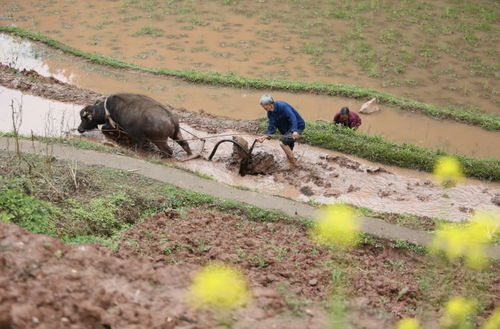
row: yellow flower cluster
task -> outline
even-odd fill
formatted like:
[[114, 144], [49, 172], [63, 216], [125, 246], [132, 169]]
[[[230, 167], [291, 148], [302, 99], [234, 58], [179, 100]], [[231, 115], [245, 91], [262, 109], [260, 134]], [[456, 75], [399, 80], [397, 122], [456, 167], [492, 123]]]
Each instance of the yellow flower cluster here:
[[329, 207], [325, 210], [322, 211], [319, 217], [315, 222], [311, 230], [311, 238], [319, 244], [333, 244], [341, 248], [347, 248], [355, 246], [359, 241], [359, 221], [353, 209], [346, 205], [342, 204], [337, 204]]
[[189, 297], [192, 304], [195, 308], [205, 308], [217, 311], [221, 311], [233, 309], [244, 306], [249, 299], [250, 295], [247, 282], [243, 275], [237, 270], [227, 265], [219, 263], [212, 263], [200, 270], [196, 275], [192, 284]]
[[397, 329], [421, 329], [420, 325], [418, 320], [413, 318], [404, 318], [397, 323], [396, 328]]
[[441, 319], [441, 325], [445, 328], [456, 328], [464, 329], [470, 327], [469, 322], [469, 317], [474, 313], [476, 305], [473, 301], [466, 299], [462, 297], [455, 297], [450, 299], [446, 305], [444, 313]]
[[463, 174], [461, 166], [459, 162], [456, 158], [449, 156], [441, 157], [437, 160], [434, 169], [434, 177], [437, 182], [442, 185], [446, 187], [453, 186], [462, 181], [464, 175]]
[[464, 257], [466, 264], [470, 267], [476, 269], [484, 268], [488, 264], [488, 259], [485, 253], [485, 246], [494, 238], [496, 234], [500, 233], [500, 215], [496, 213], [480, 211], [476, 213], [471, 219], [469, 224], [464, 227], [459, 227], [452, 224], [443, 225], [436, 233], [436, 235], [430, 247], [432, 253], [443, 251], [449, 260], [453, 261], [458, 259]]

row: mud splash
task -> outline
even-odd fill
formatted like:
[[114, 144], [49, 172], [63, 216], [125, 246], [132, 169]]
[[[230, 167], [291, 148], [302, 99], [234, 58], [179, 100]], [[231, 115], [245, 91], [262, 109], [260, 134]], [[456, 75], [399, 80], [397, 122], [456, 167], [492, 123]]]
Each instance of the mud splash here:
[[[0, 34], [3, 47], [0, 50], [0, 61], [10, 62], [12, 57], [17, 58], [13, 66], [22, 69], [40, 69], [52, 76], [63, 77], [63, 81], [67, 81], [81, 87], [107, 94], [124, 91], [142, 93], [152, 97], [163, 103], [179, 108], [195, 109], [216, 115], [238, 119], [255, 119], [264, 116], [264, 112], [258, 104], [258, 100], [263, 91], [197, 86], [173, 79], [91, 65], [83, 61], [63, 55], [42, 45], [28, 43], [9, 36]], [[439, 149], [455, 153], [478, 157], [493, 157], [500, 158], [500, 150], [496, 145], [500, 144], [500, 133], [487, 131], [477, 127], [430, 118], [426, 116], [399, 110], [382, 105], [382, 112], [362, 116], [363, 123], [359, 131], [373, 135], [380, 135], [398, 143], [410, 143], [433, 149]], [[341, 106], [348, 106], [355, 111], [360, 108], [362, 101], [344, 98], [315, 95], [274, 92], [275, 99], [283, 99], [295, 106], [305, 119], [330, 121], [335, 113]]]

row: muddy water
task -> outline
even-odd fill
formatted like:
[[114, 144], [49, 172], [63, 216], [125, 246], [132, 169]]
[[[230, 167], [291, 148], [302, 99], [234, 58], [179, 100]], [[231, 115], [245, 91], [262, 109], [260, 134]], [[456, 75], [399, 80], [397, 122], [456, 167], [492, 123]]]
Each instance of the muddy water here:
[[[202, 158], [184, 162], [173, 161], [175, 165], [213, 177], [217, 180], [231, 185], [249, 188], [302, 201], [314, 201], [324, 203], [345, 202], [384, 212], [407, 213], [419, 215], [446, 218], [456, 221], [466, 219], [472, 209], [495, 207], [491, 202], [492, 197], [500, 191], [500, 184], [485, 183], [471, 180], [462, 185], [445, 191], [440, 187], [433, 185], [428, 174], [389, 167], [383, 169], [392, 173], [386, 173], [376, 164], [298, 143], [295, 152], [299, 159], [300, 169], [293, 172], [279, 170], [268, 175], [250, 176], [240, 177], [235, 169], [230, 170], [227, 166], [232, 150], [232, 143], [222, 143], [211, 163], [207, 159], [216, 142], [222, 137], [213, 138], [209, 133], [196, 130], [186, 125], [181, 126], [199, 137], [208, 137], [203, 151], [201, 141], [190, 141], [193, 152], [202, 154]], [[20, 133], [52, 136], [79, 135], [73, 129], [79, 122], [78, 112], [81, 106], [50, 101], [0, 87], [0, 116], [7, 119], [0, 121], [0, 131], [12, 131], [11, 104], [16, 113], [22, 113], [19, 129]], [[280, 170], [286, 166], [286, 160], [276, 141], [272, 140], [255, 146], [254, 153], [263, 152], [273, 154]], [[170, 142], [177, 158], [186, 156], [178, 145]], [[257, 137], [246, 134], [242, 136], [250, 143]], [[238, 134], [239, 132], [225, 131], [220, 134]], [[96, 139], [96, 134], [89, 134], [92, 139]]]
[[[360, 1], [352, 5], [347, 1], [239, 1], [223, 4], [219, 1], [153, 1], [149, 0], [119, 1], [48, 1], [4, 0], [0, 9], [0, 24], [14, 24], [35, 31], [39, 31], [76, 48], [147, 66], [238, 73], [247, 76], [301, 80], [341, 82], [385, 90], [395, 94], [445, 106], [471, 104], [485, 111], [498, 113], [498, 77], [485, 67], [495, 68], [498, 57], [493, 45], [499, 40], [495, 32], [499, 22], [488, 22], [485, 28], [473, 31], [474, 46], [463, 42], [472, 36], [457, 28], [456, 19], [443, 13], [460, 13], [460, 21], [471, 26], [483, 24], [483, 16], [471, 14], [471, 10], [456, 2], [442, 1], [427, 2], [424, 6], [395, 0], [377, 1]], [[498, 11], [498, 3], [492, 0], [481, 2], [478, 13]], [[279, 13], [271, 14], [270, 8], [280, 8]], [[433, 24], [418, 24], [429, 19]]]
[[[217, 115], [240, 119], [252, 119], [263, 117], [265, 113], [258, 104], [258, 100], [263, 91], [192, 85], [179, 80], [88, 64], [71, 56], [65, 56], [42, 45], [33, 44], [0, 34], [0, 42], [3, 46], [0, 50], [0, 62], [9, 63], [19, 69], [32, 69], [86, 89], [90, 89], [105, 94], [126, 91], [146, 94], [166, 104], [191, 110], [200, 110]], [[362, 116], [363, 124], [359, 130], [372, 135], [381, 135], [392, 141], [399, 143], [410, 143], [434, 149], [440, 149], [455, 153], [478, 157], [493, 157], [500, 158], [500, 148], [496, 147], [500, 142], [500, 133], [486, 131], [480, 128], [457, 123], [433, 119], [426, 116], [398, 110], [387, 106], [381, 106], [382, 112]], [[295, 106], [306, 120], [331, 120], [336, 111], [343, 106], [348, 106], [354, 110], [360, 109], [361, 101], [344, 98], [305, 94], [295, 94], [283, 92], [272, 92], [276, 99], [283, 99]]]
[[[82, 106], [51, 101], [46, 99], [29, 95], [24, 95], [19, 91], [0, 87], [0, 118], [0, 131], [5, 132], [14, 130], [14, 124], [20, 134], [41, 136], [62, 137], [68, 134], [73, 128], [77, 127], [80, 121], [79, 112]], [[14, 114], [14, 121], [12, 115], [12, 114]]]

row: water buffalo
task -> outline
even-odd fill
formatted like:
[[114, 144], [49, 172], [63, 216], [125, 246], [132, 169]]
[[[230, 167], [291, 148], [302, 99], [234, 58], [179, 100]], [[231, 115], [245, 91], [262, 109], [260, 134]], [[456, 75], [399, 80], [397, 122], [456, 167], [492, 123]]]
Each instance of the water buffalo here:
[[116, 140], [125, 139], [132, 143], [142, 145], [148, 142], [155, 144], [160, 150], [168, 155], [172, 155], [172, 151], [167, 143], [169, 137], [173, 139], [185, 150], [188, 155], [192, 154], [188, 143], [184, 141], [180, 129], [178, 119], [163, 105], [151, 98], [140, 94], [122, 93], [108, 96], [104, 101], [98, 102], [94, 105], [87, 106], [80, 111], [81, 122], [78, 128], [79, 133], [90, 130], [96, 129], [98, 125], [102, 125], [101, 130], [106, 136]]

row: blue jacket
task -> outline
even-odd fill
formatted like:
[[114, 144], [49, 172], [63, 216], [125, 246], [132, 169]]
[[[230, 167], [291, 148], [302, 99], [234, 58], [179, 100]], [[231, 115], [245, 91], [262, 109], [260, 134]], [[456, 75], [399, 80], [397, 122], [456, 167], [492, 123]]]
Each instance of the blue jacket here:
[[296, 132], [300, 133], [304, 130], [305, 126], [305, 122], [296, 110], [292, 106], [287, 103], [283, 101], [276, 101], [274, 104], [274, 110], [267, 113], [267, 115], [269, 122], [268, 128], [266, 132], [267, 135], [273, 135], [277, 128], [282, 135], [287, 135]]

